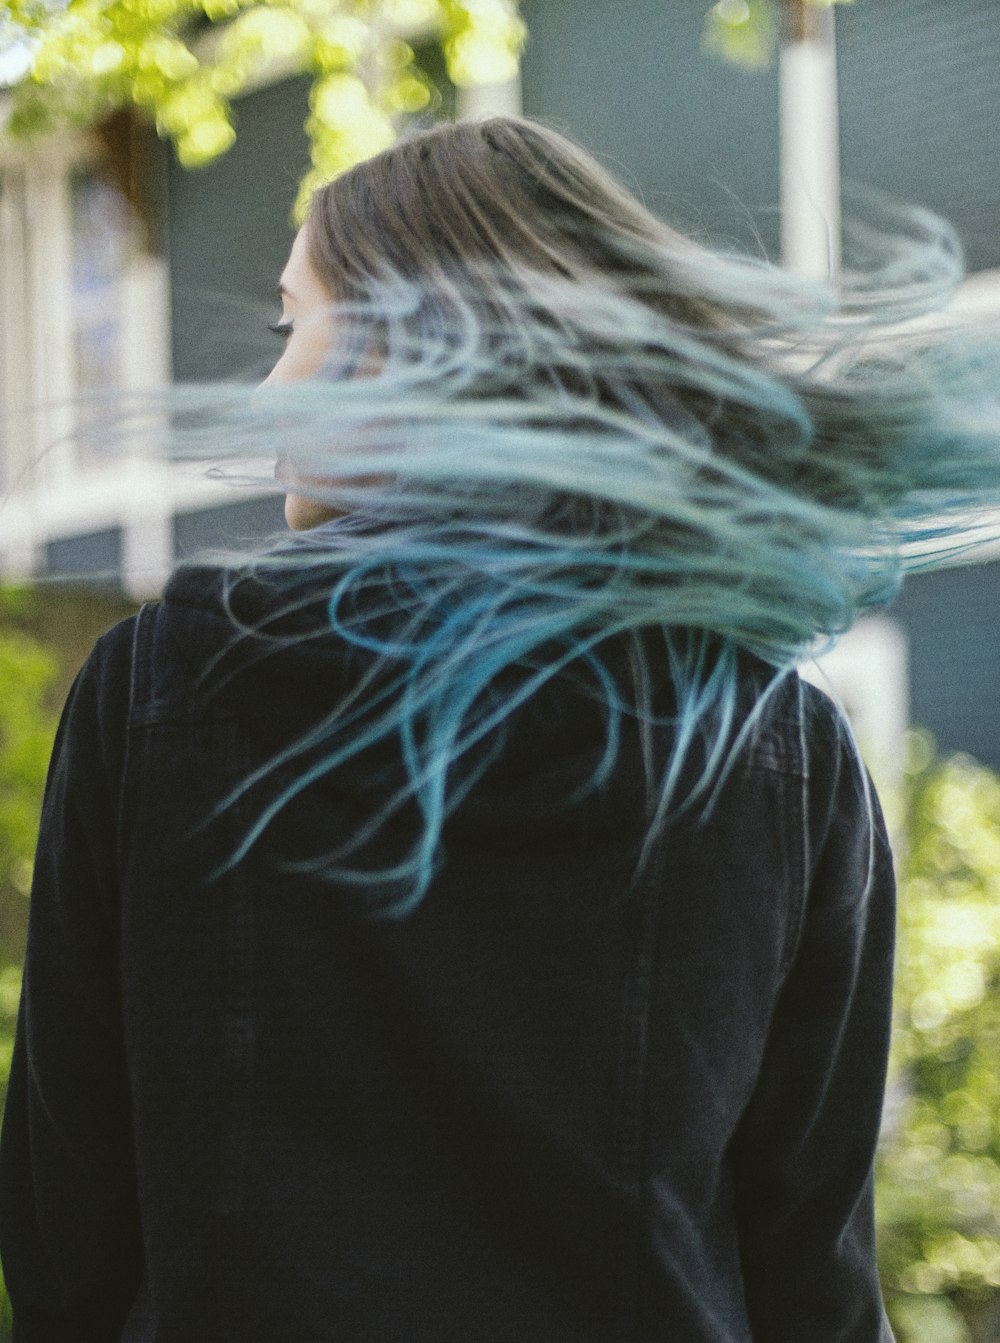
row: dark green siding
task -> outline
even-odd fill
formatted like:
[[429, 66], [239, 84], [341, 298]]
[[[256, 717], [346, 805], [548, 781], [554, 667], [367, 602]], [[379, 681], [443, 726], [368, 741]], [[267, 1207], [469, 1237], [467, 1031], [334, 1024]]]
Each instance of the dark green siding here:
[[910, 673], [910, 709], [912, 721], [930, 728], [943, 752], [966, 751], [994, 769], [1000, 769], [1000, 619], [1000, 563], [955, 568], [910, 578], [888, 613], [898, 619], [909, 639]]
[[181, 170], [171, 149], [166, 149], [168, 210], [167, 243], [171, 277], [173, 364], [177, 381], [207, 380], [223, 377], [257, 378], [279, 347], [265, 327], [278, 315], [275, 291], [293, 236], [290, 215], [298, 182], [309, 163], [304, 124], [308, 109], [308, 82], [298, 78], [244, 96], [236, 102], [237, 138], [232, 148], [213, 164], [196, 171]]
[[173, 555], [176, 560], [190, 560], [203, 551], [225, 549], [240, 550], [264, 537], [284, 533], [284, 497], [277, 494], [273, 496], [258, 496], [208, 508], [177, 514], [173, 520]]
[[71, 583], [80, 583], [92, 588], [105, 588], [120, 590], [122, 583], [123, 532], [119, 526], [51, 540], [44, 544], [39, 574], [45, 578]]
[[616, 6], [604, 0], [524, 0], [523, 12], [531, 34], [523, 68], [524, 110], [586, 144], [629, 186], [637, 187], [649, 207], [668, 221], [708, 241], [777, 257], [779, 242], [779, 109], [777, 69], [752, 75], [708, 57], [699, 50], [706, 0], [633, 0]]
[[1000, 2], [994, 0], [860, 0], [838, 10], [842, 161], [845, 178], [873, 184], [900, 198], [932, 208], [955, 223], [966, 249], [969, 269], [1000, 267]]

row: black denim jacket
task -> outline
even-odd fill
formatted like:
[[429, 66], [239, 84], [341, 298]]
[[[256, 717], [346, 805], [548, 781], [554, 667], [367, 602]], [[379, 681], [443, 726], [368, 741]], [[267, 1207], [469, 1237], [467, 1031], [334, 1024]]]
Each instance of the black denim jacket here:
[[[48, 783], [32, 900], [25, 981], [0, 1156], [0, 1240], [19, 1341], [99, 1343], [887, 1343], [873, 1248], [872, 1175], [889, 1031], [893, 909], [892, 866], [878, 810], [836, 713], [825, 697], [791, 677], [780, 687], [706, 821], [694, 811], [669, 824], [640, 880], [633, 873], [645, 823], [642, 745], [625, 730], [615, 771], [599, 790], [570, 802], [602, 745], [595, 705], [559, 684], [521, 710], [506, 747], [445, 826], [443, 864], [424, 902], [405, 920], [374, 920], [358, 914], [356, 895], [282, 866], [274, 854], [314, 856], [360, 826], [393, 781], [394, 761], [370, 753], [305, 792], [236, 868], [207, 881], [247, 832], [262, 803], [252, 786], [220, 814], [218, 805], [357, 680], [359, 655], [327, 636], [290, 649], [252, 637], [214, 694], [202, 693], [200, 676], [233, 635], [212, 574], [192, 572], [174, 581], [166, 600], [104, 636], [77, 680], [62, 721]], [[245, 606], [267, 608], [250, 583]]]

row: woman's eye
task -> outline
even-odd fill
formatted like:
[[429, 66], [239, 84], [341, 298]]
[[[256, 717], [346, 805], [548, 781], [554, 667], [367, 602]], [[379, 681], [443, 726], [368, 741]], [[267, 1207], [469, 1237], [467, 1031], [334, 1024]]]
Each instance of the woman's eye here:
[[293, 329], [293, 324], [291, 320], [269, 324], [269, 330], [278, 335], [283, 339], [287, 340]]

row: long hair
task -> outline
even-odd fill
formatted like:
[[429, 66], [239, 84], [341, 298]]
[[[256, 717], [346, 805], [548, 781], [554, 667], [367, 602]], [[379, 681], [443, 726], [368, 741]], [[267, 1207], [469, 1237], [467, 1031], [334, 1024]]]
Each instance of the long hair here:
[[[306, 222], [310, 260], [332, 295], [333, 349], [319, 376], [216, 411], [210, 450], [218, 454], [220, 434], [235, 454], [267, 447], [289, 462], [302, 491], [342, 516], [250, 563], [296, 594], [306, 571], [325, 589], [330, 627], [399, 669], [394, 692], [336, 712], [282, 759], [313, 762], [263, 810], [234, 860], [244, 854], [301, 787], [374, 742], [397, 736], [408, 780], [365, 834], [405, 804], [418, 803], [423, 831], [410, 854], [382, 869], [351, 860], [360, 847], [348, 842], [318, 864], [332, 877], [368, 888], [373, 909], [402, 913], [425, 893], [439, 859], [443, 825], [462, 794], [455, 766], [525, 699], [570, 663], [588, 662], [606, 705], [609, 747], [600, 769], [611, 769], [620, 715], [651, 719], [649, 686], [669, 679], [676, 695], [670, 756], [651, 779], [647, 850], [669, 814], [712, 796], [741, 743], [735, 718], [739, 657], [750, 652], [780, 675], [894, 594], [904, 568], [938, 562], [992, 523], [981, 511], [1000, 502], [999, 356], [996, 340], [926, 321], [961, 277], [961, 252], [948, 226], [930, 214], [883, 205], [880, 226], [857, 224], [848, 238], [857, 265], [838, 286], [800, 281], [762, 260], [721, 255], [668, 228], [576, 145], [528, 119], [500, 118], [417, 133], [317, 191]], [[633, 674], [627, 688], [609, 677], [600, 652], [612, 638], [631, 644]], [[695, 776], [683, 771], [696, 738], [706, 743]], [[518, 668], [517, 693], [490, 693]], [[401, 618], [390, 636], [383, 621], [390, 608]]]

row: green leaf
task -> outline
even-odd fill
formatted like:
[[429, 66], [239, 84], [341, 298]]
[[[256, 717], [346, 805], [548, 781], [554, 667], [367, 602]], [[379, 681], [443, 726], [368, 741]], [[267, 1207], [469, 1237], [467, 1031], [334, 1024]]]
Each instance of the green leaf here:
[[9, 0], [4, 19], [9, 33], [32, 36], [35, 46], [31, 72], [15, 89], [10, 131], [23, 137], [96, 121], [129, 103], [149, 114], [161, 135], [174, 141], [181, 164], [192, 169], [212, 161], [227, 150], [237, 136], [229, 101], [252, 81], [276, 67], [313, 72], [313, 112], [307, 124], [313, 166], [299, 196], [299, 211], [314, 186], [391, 144], [405, 118], [442, 99], [426, 74], [416, 67], [407, 33], [437, 33], [452, 80], [462, 84], [500, 82], [515, 76], [526, 35], [517, 0], [239, 0], [71, 0], [64, 6], [39, 0]]

